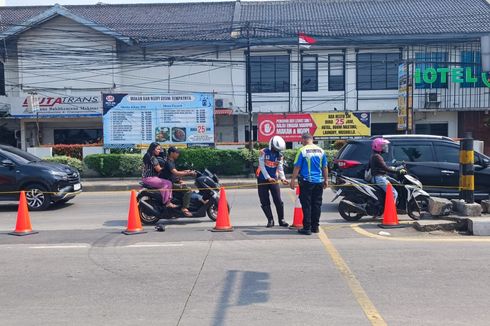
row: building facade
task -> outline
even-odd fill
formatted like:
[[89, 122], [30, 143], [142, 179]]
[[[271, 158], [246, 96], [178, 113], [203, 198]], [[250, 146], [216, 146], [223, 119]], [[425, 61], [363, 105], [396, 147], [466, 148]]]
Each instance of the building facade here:
[[[250, 46], [251, 89], [254, 126], [259, 113], [340, 112], [371, 112], [371, 134], [396, 134], [399, 90], [399, 65], [404, 62], [412, 67], [410, 78], [414, 85], [411, 100], [414, 111], [414, 132], [441, 135], [457, 138], [467, 131], [472, 131], [476, 138], [485, 141], [486, 151], [490, 151], [490, 88], [480, 79], [454, 80], [455, 68], [471, 71], [471, 76], [482, 76], [481, 38], [490, 34], [490, 6], [482, 0], [409, 0], [402, 2], [384, 0], [308, 1], [294, 1], [192, 3], [144, 5], [113, 5], [33, 7], [0, 7], [3, 43], [0, 79], [0, 110], [4, 124], [17, 138], [17, 144], [23, 148], [43, 144], [99, 142], [102, 136], [101, 93], [129, 93], [154, 94], [200, 92], [212, 92], [215, 96], [215, 121], [216, 141], [222, 143], [244, 143], [249, 140], [246, 74], [247, 50]], [[429, 82], [416, 76], [416, 70], [449, 71]], [[318, 41], [308, 48], [298, 46], [298, 35], [301, 31], [313, 37]], [[31, 113], [29, 103], [31, 93], [40, 99], [40, 114]]]

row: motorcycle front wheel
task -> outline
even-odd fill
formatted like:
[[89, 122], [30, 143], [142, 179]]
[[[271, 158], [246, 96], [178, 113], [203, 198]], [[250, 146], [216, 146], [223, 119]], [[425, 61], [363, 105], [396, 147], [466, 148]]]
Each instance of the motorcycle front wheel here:
[[420, 196], [416, 198], [414, 198], [408, 202], [407, 207], [407, 213], [411, 219], [415, 220], [419, 220], [422, 216], [424, 212], [428, 212], [429, 202], [429, 198], [425, 196]]
[[358, 213], [351, 210], [349, 205], [344, 202], [345, 201], [340, 201], [338, 206], [338, 210], [343, 219], [350, 222], [354, 222], [359, 220], [364, 216], [360, 213]]
[[[209, 206], [207, 209], [207, 214], [211, 221], [216, 221], [218, 214], [218, 201], [212, 199], [213, 201]], [[228, 208], [229, 213], [230, 212], [230, 208], [229, 204], [227, 204]]]

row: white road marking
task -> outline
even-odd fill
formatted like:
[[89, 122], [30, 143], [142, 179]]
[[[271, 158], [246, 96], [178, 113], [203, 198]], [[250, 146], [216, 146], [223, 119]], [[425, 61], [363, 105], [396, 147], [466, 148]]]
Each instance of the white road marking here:
[[38, 246], [34, 246], [28, 247], [31, 249], [71, 249], [84, 248], [88, 248], [91, 246], [87, 244], [82, 244], [84, 245], [48, 245]]
[[158, 247], [181, 247], [184, 245], [181, 243], [152, 243], [154, 244], [148, 243], [138, 243], [136, 244], [125, 246], [127, 248], [139, 248]]

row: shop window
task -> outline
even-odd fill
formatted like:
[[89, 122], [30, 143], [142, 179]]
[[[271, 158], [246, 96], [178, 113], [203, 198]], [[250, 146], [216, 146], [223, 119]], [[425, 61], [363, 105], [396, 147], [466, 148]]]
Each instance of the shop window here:
[[420, 52], [415, 54], [416, 68], [421, 72], [420, 82], [416, 84], [416, 88], [421, 89], [446, 88], [448, 87], [447, 79], [449, 79], [449, 75], [445, 82], [442, 82], [440, 74], [437, 74], [437, 77], [434, 83], [425, 83], [423, 80], [423, 75], [425, 70], [429, 68], [433, 68], [437, 71], [438, 68], [447, 68], [448, 54], [447, 52]]
[[[245, 141], [248, 142], [249, 142], [250, 137], [249, 136], [249, 127], [247, 124], [245, 127]], [[257, 141], [257, 126], [253, 126], [252, 135], [253, 133], [253, 141]]]
[[314, 92], [318, 91], [318, 55], [302, 55], [302, 92]]
[[400, 53], [363, 53], [357, 55], [357, 90], [375, 90], [398, 89], [398, 68], [400, 61]]
[[418, 134], [434, 135], [439, 136], [448, 136], [448, 124], [446, 123], [435, 123], [431, 124], [416, 124], [415, 129], [415, 133]]
[[371, 123], [371, 135], [388, 135], [401, 133], [397, 130], [397, 123]]
[[289, 56], [283, 56], [253, 56], [250, 58], [251, 66], [251, 88], [253, 93], [266, 93], [289, 92], [290, 84], [290, 60]]
[[329, 55], [329, 72], [328, 87], [329, 91], [345, 91], [345, 59], [344, 55]]
[[54, 129], [54, 144], [96, 144], [102, 142], [103, 134], [103, 129]]
[[466, 75], [466, 71], [468, 68], [471, 69], [472, 75], [473, 77], [477, 78], [477, 82], [471, 83], [466, 81], [460, 84], [462, 88], [483, 87], [485, 86], [481, 77], [482, 70], [481, 67], [481, 53], [478, 51], [461, 51], [461, 66], [463, 69], [463, 74]]

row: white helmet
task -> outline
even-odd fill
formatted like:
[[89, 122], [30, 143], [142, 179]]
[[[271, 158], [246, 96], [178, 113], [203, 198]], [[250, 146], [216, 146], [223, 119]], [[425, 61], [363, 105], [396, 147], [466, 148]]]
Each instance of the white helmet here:
[[285, 150], [286, 148], [286, 144], [283, 138], [279, 136], [275, 136], [271, 138], [269, 142], [269, 148], [270, 150], [274, 150], [278, 152], [281, 152]]

